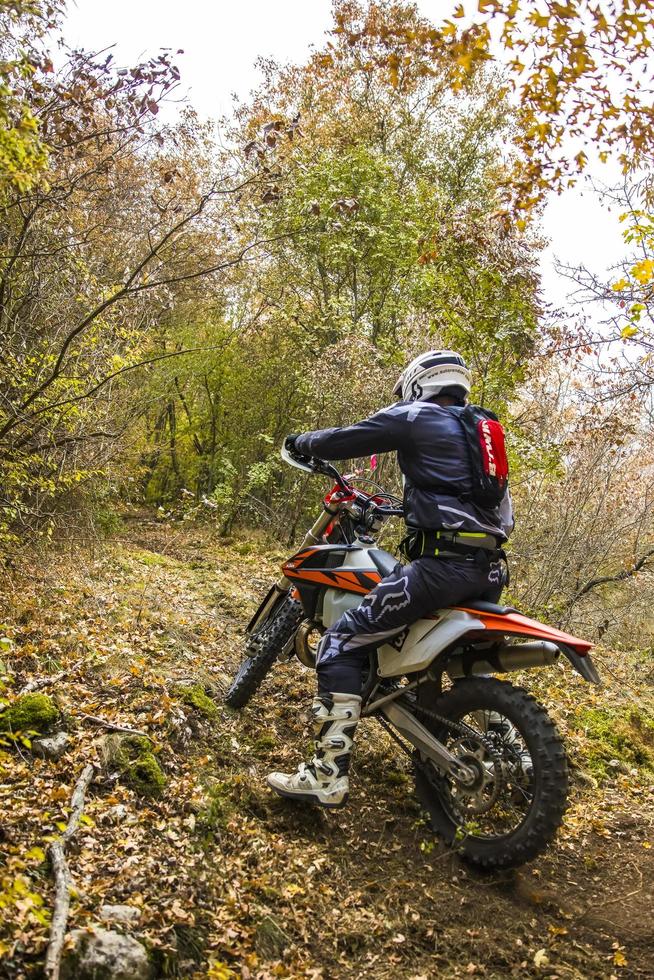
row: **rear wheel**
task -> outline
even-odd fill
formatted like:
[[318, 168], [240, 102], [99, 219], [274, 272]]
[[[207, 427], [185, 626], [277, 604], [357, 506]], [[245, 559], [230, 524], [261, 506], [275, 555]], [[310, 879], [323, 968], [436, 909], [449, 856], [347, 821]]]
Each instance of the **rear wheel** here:
[[[458, 846], [462, 855], [468, 862], [487, 870], [515, 867], [533, 859], [547, 847], [561, 824], [567, 803], [568, 773], [566, 753], [559, 733], [543, 707], [525, 690], [495, 679], [471, 678], [458, 682], [424, 712], [416, 705], [417, 716], [466, 766], [470, 775], [469, 785], [463, 785], [448, 775], [442, 775], [429, 760], [414, 756], [416, 793], [431, 817], [433, 829], [450, 844]], [[451, 729], [430, 716], [430, 711], [455, 723]]]
[[247, 656], [243, 661], [225, 697], [225, 703], [234, 708], [240, 708], [246, 705], [256, 692], [281, 652], [293, 636], [304, 616], [300, 602], [288, 596], [272, 612], [270, 617], [247, 641]]

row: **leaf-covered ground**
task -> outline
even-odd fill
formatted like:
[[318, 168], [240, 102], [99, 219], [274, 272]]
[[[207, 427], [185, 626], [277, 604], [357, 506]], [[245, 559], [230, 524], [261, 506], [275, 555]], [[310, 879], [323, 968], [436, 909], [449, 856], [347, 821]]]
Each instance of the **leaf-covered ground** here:
[[[0, 759], [0, 847], [3, 859], [0, 887], [0, 976], [15, 978], [40, 976], [54, 890], [44, 849], [66, 820], [72, 788], [85, 763], [101, 759], [107, 734], [96, 719], [146, 732], [151, 738], [168, 784], [159, 799], [139, 796], [107, 766], [88, 795], [82, 828], [68, 858], [76, 885], [70, 928], [97, 923], [102, 904], [130, 904], [141, 911], [131, 931], [152, 950], [158, 976], [232, 978], [301, 977], [446, 978], [459, 976], [593, 978], [652, 976], [651, 910], [654, 894], [654, 808], [651, 668], [642, 659], [602, 651], [597, 658], [607, 686], [595, 692], [563, 667], [541, 673], [538, 690], [566, 734], [575, 767], [574, 794], [564, 829], [548, 855], [520, 871], [491, 877], [474, 874], [433, 838], [412, 795], [408, 765], [373, 721], [361, 726], [350, 807], [335, 814], [297, 808], [272, 796], [263, 784], [267, 770], [295, 766], [307, 744], [311, 676], [295, 664], [277, 667], [255, 703], [239, 715], [223, 707], [221, 695], [241, 657], [242, 628], [282, 558], [253, 538], [221, 542], [208, 528], [159, 523], [148, 514], [133, 514], [112, 544], [39, 560], [4, 578], [2, 615], [4, 700], [10, 700], [31, 680], [66, 673], [43, 691], [55, 698], [74, 741], [60, 762], [37, 759], [25, 745], [7, 746]], [[199, 683], [211, 700], [197, 696]]]

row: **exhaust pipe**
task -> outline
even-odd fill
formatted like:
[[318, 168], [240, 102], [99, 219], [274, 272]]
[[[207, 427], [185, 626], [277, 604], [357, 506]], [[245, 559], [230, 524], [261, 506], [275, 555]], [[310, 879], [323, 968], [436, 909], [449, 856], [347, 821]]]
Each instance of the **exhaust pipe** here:
[[[316, 665], [316, 650], [315, 637], [311, 636], [317, 632], [321, 634], [325, 631], [321, 625], [309, 620], [304, 620], [298, 628], [295, 634], [294, 640], [291, 641], [292, 646], [289, 652], [290, 657], [293, 651], [302, 664], [310, 669], [315, 669]], [[314, 643], [310, 642], [313, 637]]]
[[446, 669], [449, 676], [453, 679], [474, 675], [484, 675], [498, 673], [506, 673], [530, 668], [550, 666], [558, 660], [561, 651], [555, 644], [547, 641], [534, 641], [515, 644], [504, 644], [499, 649], [489, 653], [487, 659], [482, 658], [479, 652], [473, 650], [453, 657], [448, 663]]

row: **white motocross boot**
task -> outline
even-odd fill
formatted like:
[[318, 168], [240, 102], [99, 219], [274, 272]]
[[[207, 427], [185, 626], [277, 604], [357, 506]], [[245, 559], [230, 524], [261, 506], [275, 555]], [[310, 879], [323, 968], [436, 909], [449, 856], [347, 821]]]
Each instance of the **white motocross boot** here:
[[349, 789], [348, 774], [354, 735], [360, 715], [361, 697], [349, 694], [335, 693], [315, 698], [312, 707], [315, 731], [315, 754], [309, 764], [301, 763], [296, 773], [288, 774], [274, 772], [268, 775], [267, 782], [270, 787], [282, 796], [327, 807], [335, 808], [344, 806], [347, 801]]
[[529, 782], [533, 775], [533, 763], [529, 752], [519, 732], [509, 719], [494, 711], [485, 712], [487, 725], [487, 732], [496, 734], [505, 747], [512, 749], [516, 757], [516, 760], [524, 778]]

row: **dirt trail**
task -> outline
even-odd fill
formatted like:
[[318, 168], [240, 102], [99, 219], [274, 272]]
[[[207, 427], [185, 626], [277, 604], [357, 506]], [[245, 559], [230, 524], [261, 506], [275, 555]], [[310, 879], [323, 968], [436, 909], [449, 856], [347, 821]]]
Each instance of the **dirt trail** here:
[[[143, 799], [114, 779], [96, 785], [90, 798], [82, 844], [71, 860], [79, 895], [73, 907], [72, 926], [96, 923], [100, 904], [128, 903], [141, 909], [134, 933], [152, 947], [158, 976], [207, 977], [446, 978], [463, 976], [593, 978], [654, 976], [651, 916], [654, 887], [654, 798], [649, 777], [618, 774], [601, 788], [577, 785], [565, 828], [549, 854], [519, 872], [489, 877], [473, 873], [433, 838], [411, 793], [409, 769], [377, 724], [365, 723], [354, 768], [351, 806], [335, 814], [296, 808], [272, 796], [263, 786], [266, 771], [296, 764], [307, 741], [311, 676], [294, 665], [278, 666], [255, 704], [239, 715], [223, 707], [220, 696], [241, 656], [241, 628], [281, 556], [260, 557], [256, 541], [217, 542], [205, 528], [186, 529], [134, 520], [119, 540], [96, 555], [65, 556], [7, 586], [4, 630], [15, 640], [12, 685], [18, 689], [28, 678], [62, 669], [72, 671], [55, 690], [75, 742], [58, 764], [12, 753], [3, 757], [1, 843], [5, 858], [4, 897], [8, 881], [24, 878], [34, 899], [6, 899], [1, 977], [38, 976], [48, 924], [35, 914], [53, 899], [47, 864], [26, 854], [43, 844], [63, 815], [73, 782], [87, 759], [97, 757], [102, 734], [83, 721], [88, 713], [150, 732], [169, 783], [162, 799]], [[210, 709], [201, 710], [184, 700], [179, 685], [200, 681], [214, 699]], [[562, 724], [584, 693], [578, 686], [561, 712]], [[561, 692], [574, 684], [567, 676], [555, 678]]]

